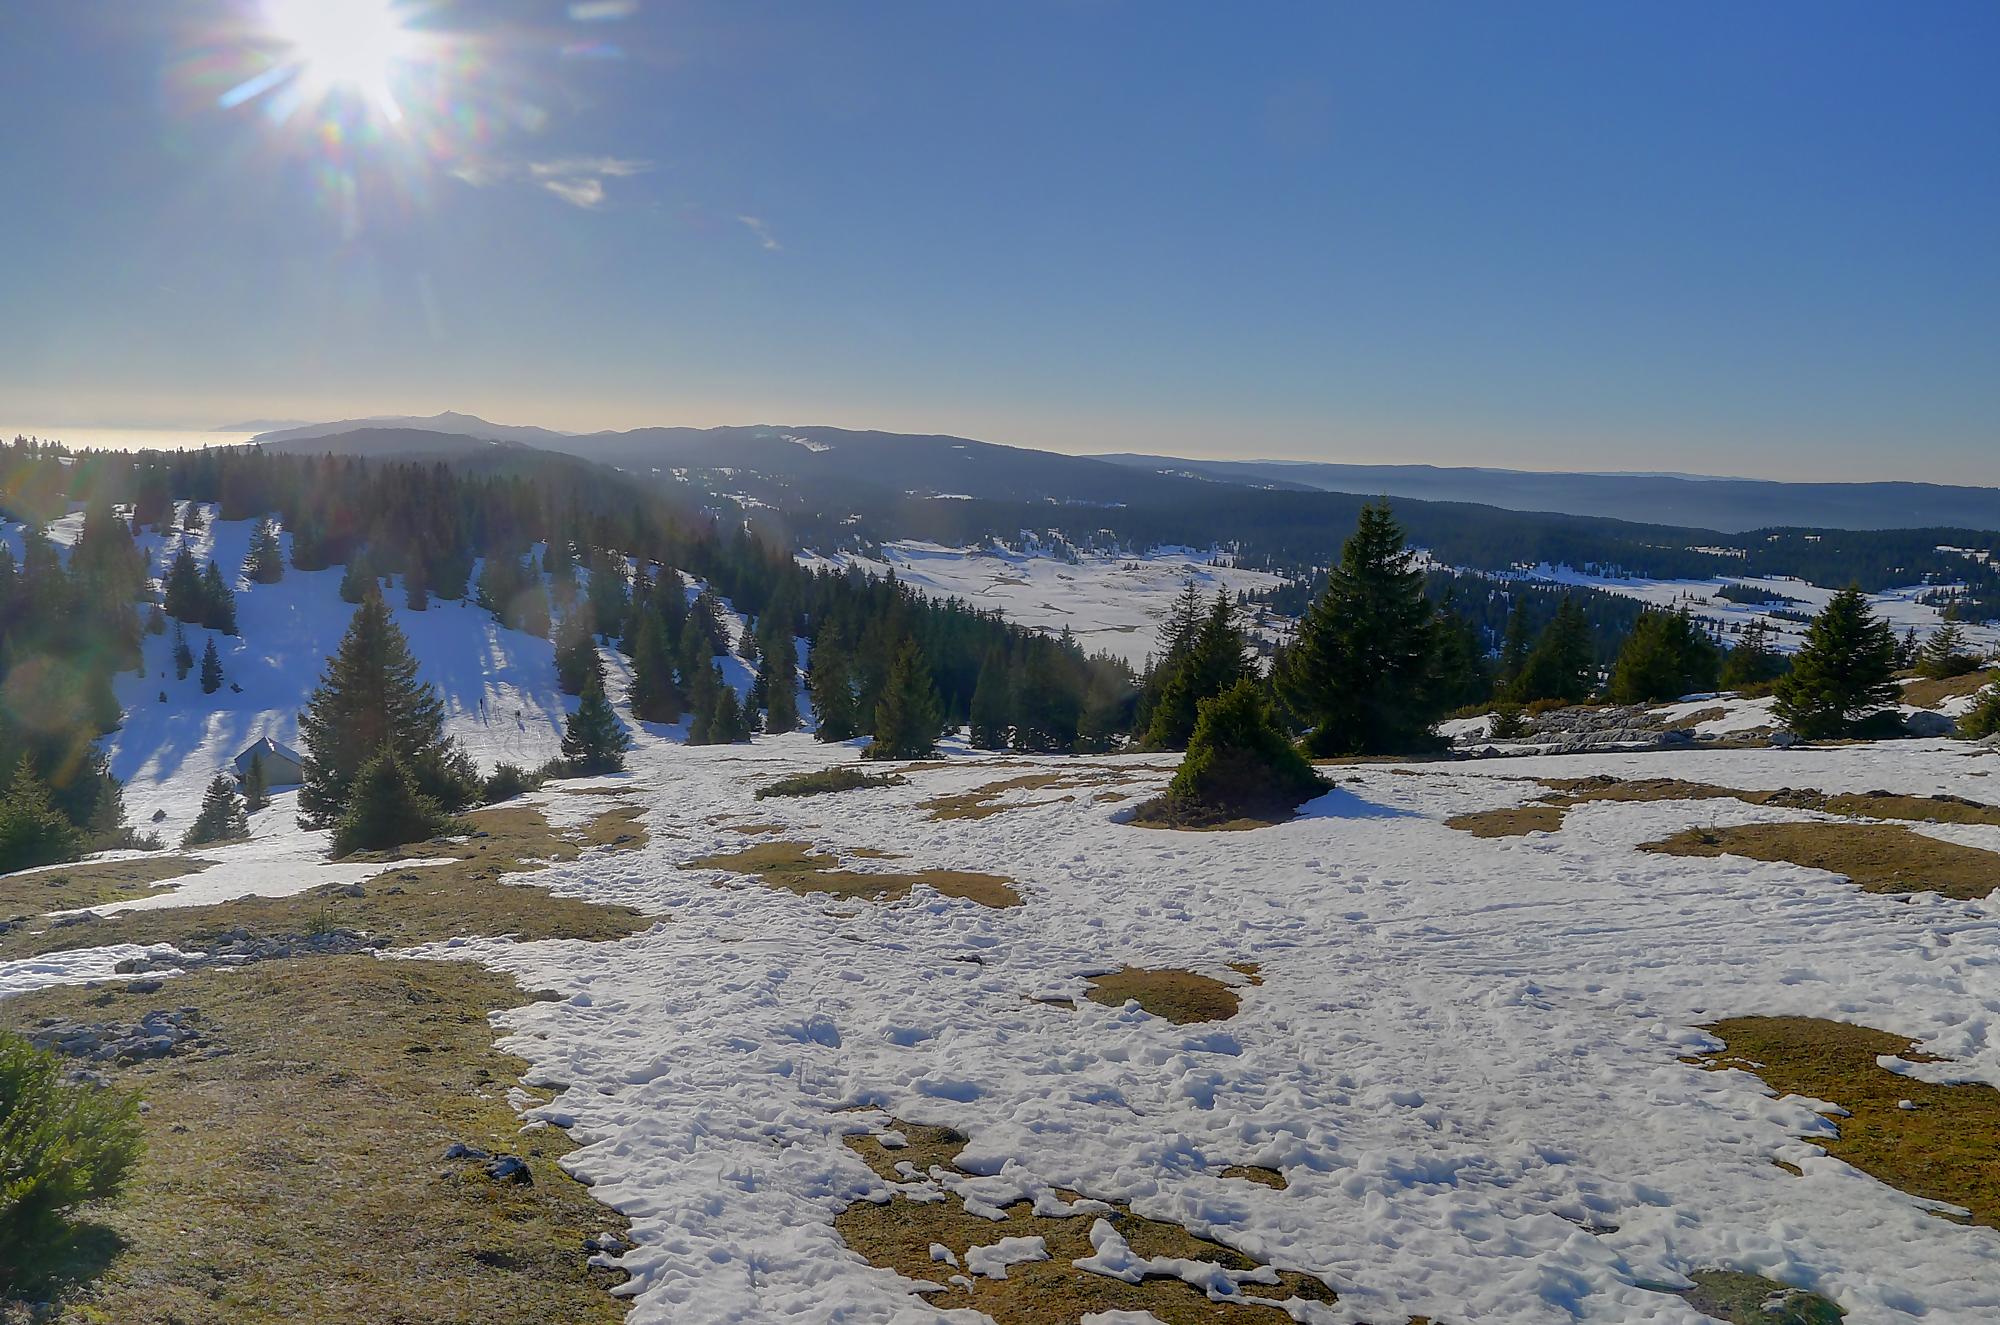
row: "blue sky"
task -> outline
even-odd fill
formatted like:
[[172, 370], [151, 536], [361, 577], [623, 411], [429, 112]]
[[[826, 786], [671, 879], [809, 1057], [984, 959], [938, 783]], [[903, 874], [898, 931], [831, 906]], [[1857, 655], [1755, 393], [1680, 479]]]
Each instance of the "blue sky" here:
[[242, 418], [462, 411], [571, 429], [764, 421], [944, 431], [1060, 449], [1996, 483], [2000, 469], [2000, 8], [1986, 3], [1605, 5], [1024, 3], [778, 4], [651, 0], [497, 0], [407, 6], [422, 48], [395, 68], [396, 123], [351, 85], [257, 92], [244, 80], [300, 53], [273, 36], [266, 0], [34, 0], [0, 17], [0, 65], [14, 110], [0, 123], [0, 423], [206, 427]]

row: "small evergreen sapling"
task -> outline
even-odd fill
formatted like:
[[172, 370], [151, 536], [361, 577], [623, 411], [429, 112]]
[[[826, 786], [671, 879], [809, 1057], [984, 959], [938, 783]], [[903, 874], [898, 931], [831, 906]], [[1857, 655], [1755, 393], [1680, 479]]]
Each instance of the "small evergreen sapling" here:
[[117, 1195], [144, 1149], [136, 1096], [69, 1079], [68, 1067], [55, 1052], [37, 1049], [19, 1035], [0, 1032], [0, 1290], [33, 1298], [44, 1295], [45, 1277], [63, 1262], [61, 1250], [72, 1234], [69, 1220], [79, 1208]]
[[252, 582], [260, 584], [280, 583], [284, 574], [284, 560], [280, 540], [271, 519], [267, 516], [260, 519], [252, 536], [245, 567], [246, 573]]
[[1246, 677], [1223, 694], [1203, 701], [1187, 753], [1163, 797], [1141, 810], [1141, 820], [1194, 827], [1240, 819], [1274, 820], [1289, 817], [1301, 804], [1324, 793], [1330, 786], [1278, 727], [1260, 685]]
[[0, 793], [0, 874], [73, 859], [83, 850], [83, 835], [73, 822], [52, 804], [49, 790], [36, 773], [30, 756], [23, 754], [4, 793]]
[[364, 850], [383, 850], [435, 837], [449, 828], [451, 820], [436, 802], [421, 793], [409, 770], [393, 749], [385, 749], [363, 765], [353, 782], [351, 798], [333, 829], [332, 854], [337, 857]]
[[1607, 689], [1607, 696], [1613, 703], [1625, 705], [1664, 703], [1692, 693], [1705, 693], [1716, 689], [1719, 677], [1719, 650], [1687, 610], [1646, 611], [1641, 614], [1621, 646]]
[[246, 803], [238, 795], [230, 777], [220, 773], [211, 782], [205, 791], [198, 816], [181, 838], [181, 847], [186, 848], [209, 843], [240, 839], [248, 836], [249, 830]]
[[243, 795], [247, 811], [255, 813], [266, 807], [269, 802], [268, 778], [261, 752], [253, 754], [243, 781]]
[[1969, 651], [1963, 629], [1955, 622], [1948, 621], [1933, 633], [1915, 655], [1914, 666], [1919, 676], [1927, 679], [1944, 680], [1968, 674], [1979, 667], [1979, 660]]
[[174, 646], [172, 651], [177, 680], [184, 680], [192, 669], [194, 664], [194, 658], [181, 624], [177, 620], [175, 628]]
[[2000, 681], [1978, 691], [1972, 707], [1959, 719], [1958, 734], [1966, 739], [1980, 739], [2000, 734]]

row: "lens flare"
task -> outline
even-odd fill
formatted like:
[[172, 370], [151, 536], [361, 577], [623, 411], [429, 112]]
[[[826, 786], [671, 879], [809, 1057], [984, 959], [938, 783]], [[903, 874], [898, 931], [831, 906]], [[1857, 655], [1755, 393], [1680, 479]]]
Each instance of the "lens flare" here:
[[350, 92], [393, 123], [403, 118], [392, 84], [401, 66], [418, 56], [418, 38], [407, 25], [401, 6], [393, 0], [264, 0], [264, 17], [272, 36], [287, 50], [303, 95], [315, 98]]

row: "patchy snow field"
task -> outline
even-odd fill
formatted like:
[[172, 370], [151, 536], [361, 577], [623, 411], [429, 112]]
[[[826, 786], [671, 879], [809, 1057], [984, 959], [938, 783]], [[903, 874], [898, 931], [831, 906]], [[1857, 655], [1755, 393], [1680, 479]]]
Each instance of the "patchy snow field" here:
[[[671, 923], [616, 944], [465, 942], [435, 954], [487, 962], [567, 997], [501, 1016], [551, 1102], [527, 1114], [574, 1128], [574, 1170], [635, 1221], [634, 1322], [934, 1320], [938, 1313], [843, 1247], [832, 1217], [881, 1183], [838, 1139], [886, 1116], [964, 1131], [976, 1195], [996, 1205], [1066, 1187], [1219, 1237], [1256, 1258], [1326, 1276], [1341, 1303], [1298, 1308], [1315, 1320], [1698, 1322], [1681, 1300], [1637, 1287], [1717, 1263], [1759, 1271], [1837, 1298], [1856, 1322], [2000, 1320], [2000, 1234], [1954, 1225], [1797, 1138], [1827, 1128], [1806, 1100], [1775, 1100], [1749, 1075], [1705, 1072], [1677, 1060], [1714, 1043], [1694, 1027], [1722, 1016], [1788, 1013], [1850, 1020], [1906, 1034], [1953, 1063], [1914, 1070], [2000, 1085], [2000, 903], [1878, 896], [1797, 866], [1639, 854], [1634, 847], [1689, 826], [1811, 817], [1732, 802], [1589, 804], [1560, 833], [1484, 842], [1444, 827], [1448, 815], [1527, 800], [1530, 774], [1661, 773], [1734, 785], [2000, 796], [2000, 760], [1938, 742], [1803, 752], [1702, 752], [1339, 770], [1343, 784], [1295, 823], [1246, 834], [1167, 834], [1119, 824], [1116, 796], [1159, 785], [1142, 758], [1091, 761], [1131, 779], [1088, 789], [1008, 792], [1019, 806], [985, 819], [932, 821], [921, 804], [1062, 760], [957, 760], [897, 788], [754, 803], [754, 786], [842, 754], [791, 737], [718, 750], [642, 749], [631, 780], [653, 839], [640, 853], [555, 866], [539, 883], [672, 916]], [[804, 898], [682, 863], [745, 843], [717, 819], [759, 820], [835, 853], [864, 846], [906, 856], [884, 868], [984, 869], [1016, 880], [1027, 904], [1001, 911], [927, 892], [891, 906]], [[1084, 976], [1124, 965], [1188, 967], [1237, 984], [1244, 1007], [1231, 1021], [1186, 1026], [1082, 1001], [1072, 1012], [1028, 1000], [1082, 993]], [[1284, 1168], [1290, 1189], [1268, 1190], [1221, 1177], [1235, 1163]], [[1929, 829], [1962, 843], [2000, 849], [2000, 828]], [[1260, 987], [1232, 975], [1231, 962], [1260, 963]]]
[[[1771, 646], [1783, 652], [1795, 652], [1803, 643], [1806, 624], [1770, 615], [1770, 608], [1815, 615], [1836, 592], [1792, 577], [1721, 577], [1704, 580], [1684, 580], [1610, 577], [1583, 573], [1570, 567], [1543, 565], [1514, 577], [1538, 584], [1585, 587], [1642, 601], [1661, 608], [1687, 607], [1696, 617], [1737, 629], [1760, 617], [1775, 631]], [[1892, 589], [1868, 595], [1874, 614], [1889, 622], [1899, 637], [1914, 627], [1920, 640], [1945, 623], [1938, 610], [1918, 600], [1920, 596], [1950, 586], [1920, 585]], [[1778, 593], [1794, 602], [1763, 605], [1739, 603], [1720, 596], [1718, 591], [1735, 583]], [[2000, 648], [2000, 625], [1961, 623], [1970, 646], [1985, 650]]]
[[1157, 646], [1159, 626], [1183, 585], [1192, 578], [1205, 594], [1267, 589], [1283, 583], [1282, 577], [1266, 572], [1210, 564], [1209, 555], [1186, 550], [1157, 550], [1144, 556], [1117, 557], [1083, 553], [1075, 563], [1053, 556], [949, 547], [914, 541], [885, 544], [879, 561], [845, 553], [835, 558], [804, 555], [800, 561], [807, 566], [841, 568], [852, 564], [879, 575], [893, 569], [901, 580], [935, 597], [960, 597], [983, 609], [999, 609], [1012, 621], [1057, 633], [1068, 627], [1087, 652], [1109, 652], [1138, 668]]

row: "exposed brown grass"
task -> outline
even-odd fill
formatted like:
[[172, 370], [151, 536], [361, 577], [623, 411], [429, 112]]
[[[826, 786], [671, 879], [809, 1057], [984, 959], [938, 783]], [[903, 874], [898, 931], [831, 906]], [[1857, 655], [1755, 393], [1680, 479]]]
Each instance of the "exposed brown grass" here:
[[515, 934], [522, 938], [616, 939], [643, 929], [651, 922], [635, 910], [555, 897], [542, 889], [504, 881], [503, 876], [543, 870], [549, 860], [574, 858], [589, 840], [622, 841], [621, 850], [635, 846], [641, 837], [617, 809], [573, 834], [558, 834], [538, 811], [520, 806], [479, 812], [468, 819], [476, 834], [469, 842], [436, 841], [402, 849], [405, 854], [449, 862], [395, 871], [361, 886], [359, 897], [342, 888], [320, 888], [285, 898], [249, 897], [210, 905], [123, 912], [86, 923], [39, 929], [25, 926], [0, 935], [0, 960], [116, 943], [171, 943], [184, 948], [210, 946], [221, 936], [240, 930], [255, 936], [299, 935], [340, 926], [384, 938], [391, 946], [407, 946], [465, 935]]
[[1916, 678], [1904, 682], [1900, 698], [1903, 702], [1914, 707], [1935, 710], [1948, 700], [1974, 694], [2000, 677], [2000, 673], [1990, 669], [1980, 669], [1957, 677], [1940, 679]]
[[[1735, 1068], [1753, 1072], [1775, 1091], [1819, 1099], [1840, 1105], [1849, 1115], [1836, 1119], [1838, 1138], [1811, 1138], [1833, 1155], [1905, 1193], [1969, 1209], [1972, 1223], [2000, 1229], [2000, 1092], [1983, 1084], [1936, 1085], [1889, 1071], [1875, 1061], [1884, 1054], [1922, 1062], [1909, 1040], [1875, 1029], [1822, 1019], [1798, 1017], [1747, 1017], [1727, 1020], [1703, 1028], [1725, 1043], [1726, 1049], [1700, 1060], [1714, 1071]], [[1907, 1099], [1915, 1108], [1899, 1107]]]
[[1244, 983], [1251, 987], [1261, 987], [1264, 983], [1260, 964], [1255, 962], [1233, 962], [1228, 964], [1229, 969], [1244, 977]]
[[886, 901], [904, 898], [918, 885], [926, 885], [945, 896], [967, 899], [995, 909], [1020, 905], [1022, 898], [1011, 882], [997, 875], [941, 869], [892, 872], [865, 872], [841, 869], [839, 858], [816, 851], [809, 844], [792, 841], [758, 843], [738, 851], [713, 854], [687, 862], [682, 868], [720, 870], [756, 876], [764, 885], [802, 895], [827, 894], [842, 898]]
[[1965, 824], [2000, 825], [2000, 807], [1951, 796], [1915, 796], [1881, 791], [1829, 794], [1809, 789], [1742, 790], [1672, 778], [1621, 779], [1606, 774], [1583, 778], [1543, 780], [1549, 794], [1529, 805], [1460, 815], [1447, 820], [1446, 825], [1484, 838], [1560, 830], [1570, 807], [1601, 802], [1656, 802], [1685, 800], [1734, 799], [1748, 804], [1812, 811], [1855, 818]]
[[1187, 969], [1171, 968], [1150, 969], [1127, 966], [1116, 971], [1091, 978], [1087, 999], [1116, 1009], [1133, 1000], [1148, 1014], [1181, 1024], [1223, 1020], [1233, 1017], [1240, 1007], [1240, 998], [1230, 987], [1213, 978]]
[[1131, 779], [1125, 771], [1105, 768], [1086, 768], [1024, 774], [990, 783], [966, 792], [937, 796], [923, 805], [934, 821], [955, 820], [976, 820], [1043, 802], [1005, 799], [1009, 791], [1059, 789], [1083, 789], [1121, 785]]
[[1791, 863], [1841, 875], [1868, 892], [1899, 894], [1930, 890], [1960, 900], [1981, 899], [2000, 887], [2000, 854], [1933, 839], [1896, 824], [1848, 824], [1811, 821], [1716, 828], [1692, 828], [1665, 840], [1641, 845], [1640, 850], [1689, 857], [1741, 856], [1762, 861]]
[[1229, 832], [1252, 831], [1291, 822], [1296, 816], [1296, 807], [1266, 814], [1249, 814], [1216, 811], [1200, 805], [1174, 801], [1163, 795], [1148, 800], [1136, 808], [1129, 822], [1135, 826], [1152, 829], [1191, 832]]
[[1276, 1190], [1286, 1190], [1289, 1182], [1281, 1170], [1263, 1166], [1238, 1166], [1230, 1166], [1222, 1171], [1222, 1177], [1244, 1180]]
[[87, 862], [0, 877], [0, 917], [92, 907], [135, 899], [160, 890], [154, 886], [163, 881], [197, 873], [213, 865], [213, 861], [175, 853], [151, 855], [121, 860]]
[[[547, 1128], [523, 1133], [503, 1097], [523, 1065], [493, 1049], [487, 1012], [528, 998], [511, 980], [470, 963], [392, 962], [358, 956], [295, 960], [181, 976], [153, 996], [117, 989], [45, 989], [0, 1003], [0, 1021], [17, 1028], [44, 1016], [133, 1020], [151, 1006], [192, 1007], [216, 1057], [195, 1052], [109, 1069], [115, 1084], [145, 1097], [146, 1154], [124, 1196], [94, 1211], [106, 1231], [85, 1249], [111, 1255], [101, 1275], [74, 1288], [52, 1318], [78, 1325], [177, 1325], [224, 1320], [245, 1325], [311, 1320], [396, 1325], [412, 1322], [619, 1322], [626, 1305], [605, 1291], [623, 1276], [588, 1268], [584, 1237], [627, 1225], [556, 1166], [571, 1146], [563, 1131]], [[473, 1162], [440, 1158], [452, 1141], [520, 1156], [529, 1164], [533, 1185], [494, 1182]]]
[[[1222, 1243], [1196, 1237], [1177, 1225], [1141, 1218], [1119, 1204], [1063, 1216], [1037, 1216], [1026, 1201], [1007, 1207], [998, 1222], [968, 1213], [960, 1200], [917, 1201], [899, 1193], [886, 1202], [857, 1201], [834, 1220], [845, 1242], [872, 1263], [934, 1287], [918, 1291], [941, 1310], [969, 1308], [985, 1313], [999, 1325], [1074, 1325], [1098, 1311], [1146, 1311], [1166, 1325], [1208, 1325], [1212, 1322], [1286, 1322], [1291, 1318], [1274, 1304], [1211, 1302], [1205, 1293], [1177, 1279], [1153, 1277], [1134, 1285], [1075, 1267], [1073, 1261], [1093, 1255], [1088, 1233], [1100, 1217], [1110, 1223], [1140, 1256], [1202, 1260], [1247, 1272], [1257, 1264]], [[874, 1137], [849, 1137], [848, 1144], [888, 1181], [901, 1182], [897, 1161], [908, 1161], [919, 1175], [937, 1169], [952, 1171], [965, 1139], [950, 1130], [895, 1124], [911, 1145], [889, 1150]], [[943, 1245], [962, 1263], [967, 1250], [1009, 1237], [1041, 1237], [1049, 1259], [1011, 1265], [1004, 1280], [979, 1277], [932, 1259], [932, 1244]], [[1296, 1271], [1279, 1270], [1276, 1284], [1246, 1284], [1245, 1296], [1332, 1302], [1335, 1296], [1319, 1279]]]
[[1553, 805], [1536, 804], [1460, 814], [1446, 820], [1446, 826], [1483, 838], [1522, 836], [1535, 832], [1553, 832], [1560, 829], [1564, 820], [1564, 810]]

